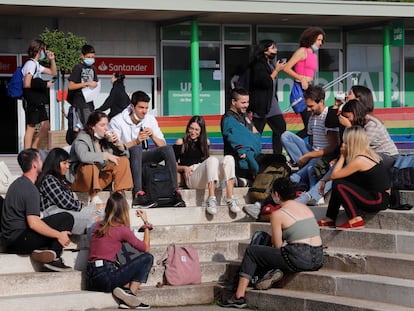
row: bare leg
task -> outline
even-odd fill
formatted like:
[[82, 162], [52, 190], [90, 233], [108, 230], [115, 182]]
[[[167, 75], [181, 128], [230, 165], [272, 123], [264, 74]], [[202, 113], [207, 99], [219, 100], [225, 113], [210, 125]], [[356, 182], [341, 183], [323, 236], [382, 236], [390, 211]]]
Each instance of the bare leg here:
[[216, 184], [218, 182], [214, 181], [209, 183], [208, 182], [208, 187], [209, 197], [214, 196], [215, 196], [215, 192]]
[[24, 148], [31, 148], [32, 146], [33, 137], [35, 132], [35, 124], [28, 124], [27, 126], [26, 124], [26, 129], [24, 137]]
[[45, 120], [40, 123], [40, 129], [39, 134], [34, 140], [32, 146], [34, 148], [38, 148], [39, 141], [41, 141], [45, 136], [46, 138], [50, 129], [50, 124], [49, 120]]
[[236, 298], [238, 298], [245, 297], [246, 291], [247, 288], [250, 282], [250, 280], [244, 277], [240, 277], [239, 280], [238, 286], [235, 294]]
[[139, 289], [141, 284], [140, 282], [132, 281], [129, 284], [129, 288], [134, 295], [137, 295]]

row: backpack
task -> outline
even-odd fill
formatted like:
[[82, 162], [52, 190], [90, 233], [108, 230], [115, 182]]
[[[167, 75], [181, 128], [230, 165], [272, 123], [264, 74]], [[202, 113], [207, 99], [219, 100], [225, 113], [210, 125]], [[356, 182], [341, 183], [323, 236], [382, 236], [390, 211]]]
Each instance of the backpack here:
[[250, 85], [250, 66], [248, 66], [240, 75], [236, 85], [238, 87], [243, 88], [248, 91], [249, 91]]
[[[12, 98], [17, 99], [21, 99], [23, 96], [23, 80], [24, 78], [22, 70], [23, 66], [18, 66], [16, 70], [13, 74], [10, 80], [7, 85], [7, 95]], [[36, 69], [37, 71], [37, 67], [36, 65]]]
[[148, 196], [151, 201], [158, 203], [158, 206], [173, 206], [176, 200], [174, 194], [175, 190], [173, 186], [172, 178], [171, 178], [169, 170], [163, 165], [156, 163], [151, 163], [143, 165], [143, 189]]
[[391, 170], [391, 180], [392, 188], [396, 190], [414, 190], [414, 154], [405, 154], [403, 155], [399, 155], [393, 166]]
[[[290, 176], [291, 171], [290, 167], [286, 164], [286, 158], [281, 155], [275, 159], [273, 163], [267, 165], [264, 170], [259, 173], [254, 180], [252, 185], [247, 192], [251, 202], [255, 202], [257, 201], [262, 202], [270, 193], [271, 188], [274, 180], [281, 178]], [[277, 156], [271, 155], [275, 157]]]
[[[161, 259], [157, 261], [157, 264], [165, 266], [164, 277], [164, 281], [161, 285], [165, 284], [178, 286], [179, 285], [201, 284], [201, 270], [198, 253], [194, 247], [190, 245], [186, 246], [178, 246], [173, 243], [168, 245], [167, 249]], [[161, 287], [158, 283], [156, 287]]]

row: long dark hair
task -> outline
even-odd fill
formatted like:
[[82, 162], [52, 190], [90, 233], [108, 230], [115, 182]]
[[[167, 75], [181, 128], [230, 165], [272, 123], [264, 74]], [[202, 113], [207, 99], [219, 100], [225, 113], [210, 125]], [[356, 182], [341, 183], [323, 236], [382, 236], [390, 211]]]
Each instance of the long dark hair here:
[[93, 128], [101, 119], [106, 118], [109, 120], [107, 114], [103, 112], [99, 111], [95, 111], [90, 114], [86, 123], [85, 129], [86, 130], [84, 131], [90, 135], [93, 140], [94, 138], [94, 132]]
[[348, 112], [353, 114], [354, 119], [352, 123], [352, 125], [360, 126], [363, 127], [366, 123], [366, 109], [364, 105], [358, 100], [357, 99], [353, 99], [349, 101], [345, 103], [345, 104], [342, 108], [342, 112]]
[[251, 62], [255, 62], [261, 59], [265, 59], [266, 58], [264, 54], [272, 44], [276, 44], [275, 43], [273, 40], [269, 39], [264, 39], [260, 41], [259, 42], [255, 47], [252, 55]]
[[368, 88], [364, 86], [360, 85], [352, 85], [351, 90], [354, 94], [356, 98], [357, 98], [365, 109], [365, 113], [372, 113], [374, 109], [374, 101], [372, 91]]
[[[202, 155], [202, 159], [201, 160], [203, 161], [209, 157], [209, 150], [207, 140], [207, 136], [205, 122], [204, 118], [201, 116], [193, 116], [189, 121], [186, 127], [186, 131], [184, 136], [183, 139], [183, 144], [181, 149], [181, 153], [183, 154], [187, 152], [191, 152], [193, 149], [194, 144], [196, 144], [200, 147]], [[196, 123], [199, 125], [201, 129], [200, 134], [197, 141], [195, 142], [191, 140], [189, 132], [189, 129], [192, 123]]]
[[61, 170], [60, 163], [69, 159], [69, 155], [68, 152], [61, 148], [54, 148], [50, 150], [44, 162], [43, 161], [42, 171], [37, 178], [36, 185], [40, 187], [46, 175], [52, 175], [61, 181], [62, 185], [67, 188], [69, 188], [69, 185], [64, 175], [61, 174]]

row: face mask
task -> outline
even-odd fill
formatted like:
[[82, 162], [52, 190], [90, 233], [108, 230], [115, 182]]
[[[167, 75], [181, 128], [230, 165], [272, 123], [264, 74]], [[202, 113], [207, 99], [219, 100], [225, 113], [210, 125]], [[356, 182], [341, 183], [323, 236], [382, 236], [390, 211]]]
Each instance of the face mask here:
[[99, 133], [94, 132], [94, 137], [98, 139], [99, 140], [103, 139], [103, 137], [98, 134]]
[[94, 64], [95, 60], [94, 58], [86, 58], [83, 60], [86, 65], [88, 66], [92, 66]]
[[46, 55], [44, 51], [41, 51], [41, 53], [39, 57], [39, 60], [44, 60], [46, 57]]
[[268, 58], [272, 60], [275, 59], [276, 55], [276, 53], [270, 53], [268, 56]]
[[135, 119], [138, 121], [142, 121], [144, 119], [142, 119], [134, 112], [133, 114]]
[[317, 52], [319, 48], [314, 44], [311, 46], [311, 49], [314, 51], [312, 52]]

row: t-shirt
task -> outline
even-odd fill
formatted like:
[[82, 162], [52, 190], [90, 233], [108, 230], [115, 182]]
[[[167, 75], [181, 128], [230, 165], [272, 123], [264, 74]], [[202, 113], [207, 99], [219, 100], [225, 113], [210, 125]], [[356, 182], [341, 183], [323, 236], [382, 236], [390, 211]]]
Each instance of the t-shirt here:
[[195, 142], [197, 143], [190, 143], [189, 148], [189, 150], [184, 153], [181, 152], [182, 146], [183, 145], [174, 145], [173, 148], [175, 153], [176, 159], [177, 162], [181, 165], [185, 166], [189, 166], [203, 162], [203, 156], [199, 142]]
[[[68, 80], [77, 83], [96, 81], [97, 83], [98, 79], [96, 72], [96, 68], [93, 66], [87, 66], [83, 63], [79, 63], [74, 67]], [[68, 102], [76, 108], [88, 108], [89, 106], [85, 101], [82, 93], [82, 89], [75, 90], [70, 90], [68, 93]]]
[[[131, 230], [131, 229], [124, 225], [120, 225], [118, 226], [111, 226], [107, 234], [100, 238], [95, 237], [93, 233], [90, 244], [88, 260], [90, 262], [101, 259], [107, 260], [115, 263], [115, 258], [116, 254], [121, 248], [123, 242], [127, 242], [134, 248], [145, 253], [146, 247], [145, 243], [137, 238]], [[94, 233], [98, 230], [99, 224], [95, 226]]]
[[326, 128], [325, 123], [326, 118], [328, 113], [328, 107], [325, 107], [324, 111], [319, 115], [314, 115], [310, 116], [308, 126], [308, 135], [312, 137], [312, 146], [314, 150], [322, 150], [326, 148], [329, 144], [327, 136], [327, 131], [332, 131], [339, 132], [339, 128]]
[[24, 176], [21, 176], [11, 184], [8, 190], [2, 211], [1, 227], [2, 238], [7, 246], [11, 244], [22, 234], [24, 230], [28, 229], [28, 226], [26, 218], [29, 215], [33, 215], [40, 216], [40, 193], [31, 180]]

